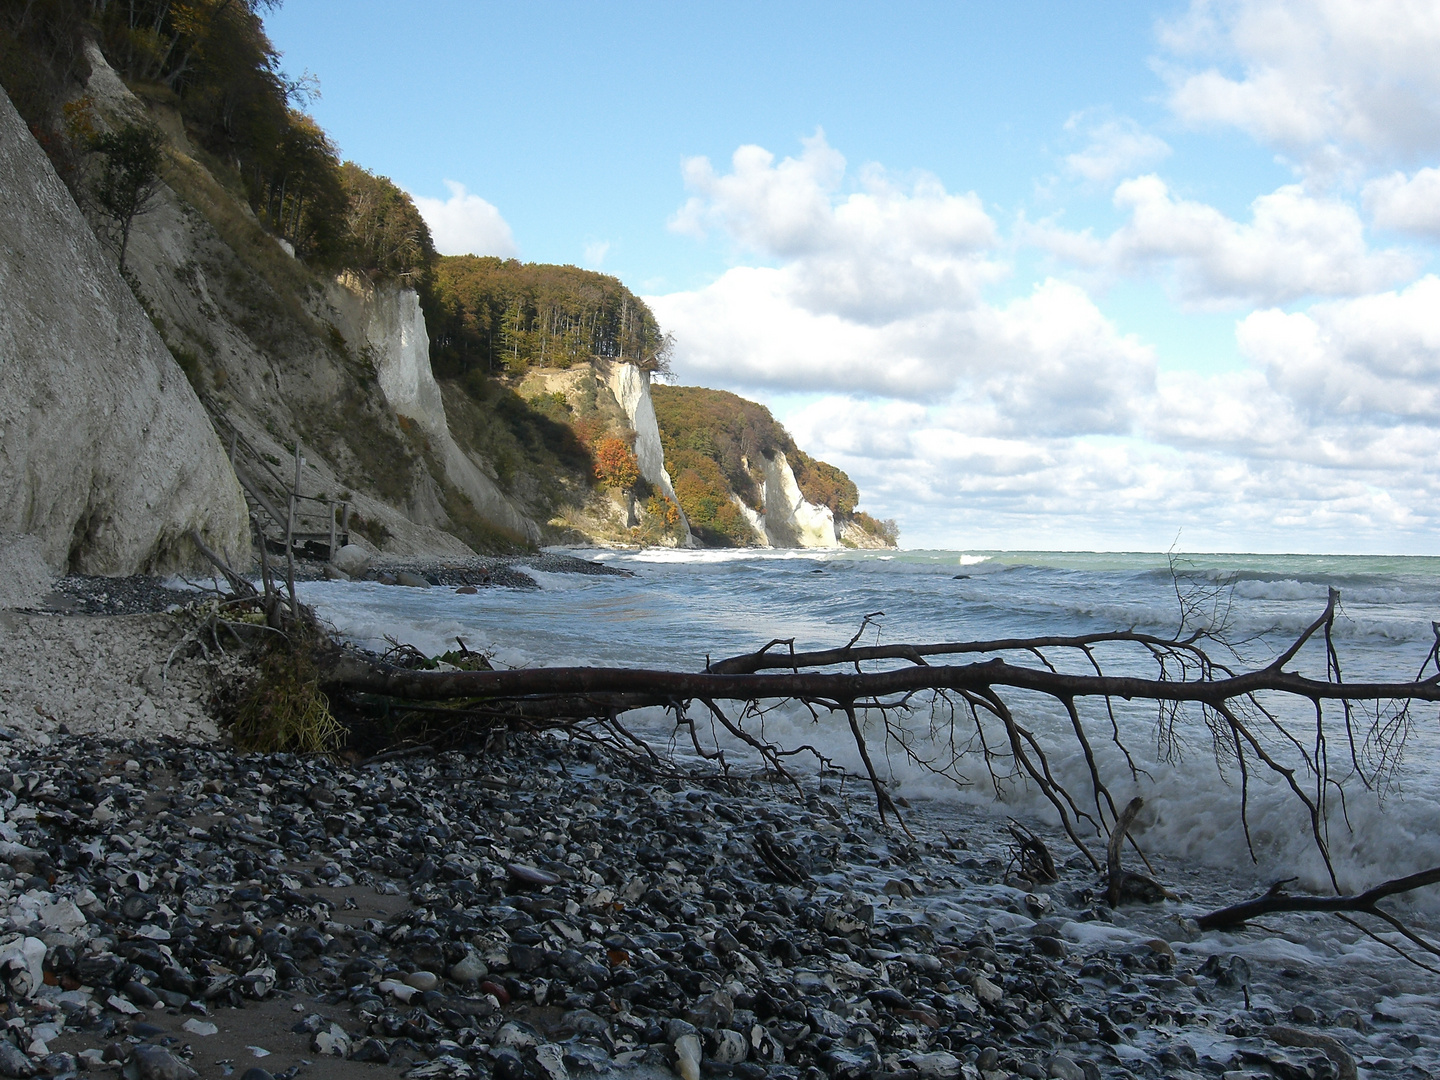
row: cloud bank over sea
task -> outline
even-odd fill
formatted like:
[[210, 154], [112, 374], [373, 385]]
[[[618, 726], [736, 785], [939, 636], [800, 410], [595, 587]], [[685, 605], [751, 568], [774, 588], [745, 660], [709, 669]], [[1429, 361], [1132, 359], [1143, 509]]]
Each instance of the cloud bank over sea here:
[[[991, 192], [954, 190], [909, 163], [851, 163], [820, 129], [793, 147], [738, 146], [727, 163], [692, 157], [681, 165], [688, 196], [670, 221], [671, 230], [726, 251], [730, 267], [699, 287], [646, 297], [678, 344], [675, 368], [680, 380], [730, 388], [767, 399], [806, 449], [848, 470], [874, 514], [900, 517], [908, 546], [1165, 548], [1176, 536], [1195, 549], [1435, 551], [1440, 463], [1440, 280], [1434, 271], [1440, 209], [1440, 9], [1402, 2], [1350, 3], [1329, 0], [1195, 1], [1179, 18], [1157, 25], [1150, 65], [1166, 112], [1151, 127], [1084, 101], [1055, 137], [1076, 146], [1043, 181], [1050, 203], [1043, 218], [998, 209]], [[1240, 206], [1207, 199], [1185, 152], [1197, 137], [1247, 141], [1275, 157], [1291, 177]], [[1178, 318], [1222, 317], [1230, 325], [1231, 354], [1198, 364], [1127, 326], [1117, 298], [1137, 289], [1153, 290]], [[1067, 198], [1107, 197], [1116, 223], [1107, 230], [1066, 224]]]

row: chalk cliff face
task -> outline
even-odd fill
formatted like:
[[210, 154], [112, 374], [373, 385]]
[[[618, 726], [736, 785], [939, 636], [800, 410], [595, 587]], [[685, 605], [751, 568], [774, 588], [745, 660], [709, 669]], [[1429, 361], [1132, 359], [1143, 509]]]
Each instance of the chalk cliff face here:
[[[171, 354], [186, 360], [186, 371], [224, 427], [236, 430], [272, 463], [290, 460], [297, 441], [304, 450], [301, 492], [346, 501], [351, 508], [352, 538], [395, 554], [469, 555], [472, 543], [504, 547], [539, 532], [498, 494], [490, 476], [445, 439], [444, 408], [429, 368], [424, 325], [416, 295], [389, 287], [367, 298], [321, 280], [262, 226], [244, 202], [235, 198], [194, 154], [178, 115], [137, 99], [93, 47], [86, 52], [91, 72], [85, 90], [102, 124], [134, 119], [156, 122], [168, 135], [165, 182], [148, 212], [135, 220], [127, 263]], [[506, 535], [476, 535], [475, 523], [503, 528]]]
[[[353, 276], [336, 284], [293, 256], [233, 192], [234, 178], [194, 148], [173, 105], [137, 98], [92, 47], [85, 96], [101, 129], [130, 120], [156, 123], [166, 134], [164, 184], [130, 236], [127, 264], [140, 307], [119, 282], [125, 321], [108, 330], [74, 302], [30, 327], [19, 312], [3, 311], [4, 377], [15, 401], [64, 400], [70, 384], [92, 393], [74, 372], [25, 370], [9, 356], [65, 352], [45, 338], [70, 320], [95, 337], [142, 339], [148, 357], [124, 368], [131, 381], [149, 379], [138, 398], [180, 402], [195, 415], [196, 393], [225, 440], [245, 453], [250, 474], [282, 472], [288, 490], [290, 461], [303, 454], [298, 485], [306, 497], [349, 505], [352, 537], [397, 555], [512, 550], [521, 542], [698, 545], [698, 536], [749, 544], [751, 533], [777, 545], [834, 546], [835, 525], [823, 509], [807, 503], [795, 478], [817, 499], [804, 457], [779, 458], [747, 478], [745, 520], [728, 504], [723, 483], [701, 493], [705, 506], [725, 505], [736, 535], [687, 519], [673, 480], [695, 497], [694, 471], [666, 461], [656, 410], [648, 372], [605, 355], [563, 356], [560, 363], [484, 363], [440, 352], [440, 384], [431, 365], [426, 322], [415, 292]], [[175, 435], [178, 413], [167, 405], [147, 419], [113, 386], [97, 394], [110, 405], [112, 433], [98, 433], [78, 402], [74, 419], [49, 405], [21, 438], [18, 416], [1, 404], [0, 530], [45, 526], [50, 558], [88, 569], [159, 568], [172, 558], [173, 537], [198, 524], [219, 548], [244, 546], [245, 514], [233, 476], [205, 425]], [[596, 482], [594, 447], [617, 437], [634, 447], [641, 493]], [[139, 500], [167, 540], [147, 545], [129, 535], [101, 536], [117, 519], [109, 508]], [[123, 468], [90, 467], [59, 443], [59, 431], [80, 448], [112, 436], [132, 439]], [[228, 506], [230, 532], [202, 516], [166, 525], [166, 504], [202, 508], [207, 498]], [[47, 488], [88, 472], [95, 497], [71, 507]], [[187, 472], [156, 456], [148, 441], [183, 449]], [[7, 273], [25, 278], [21, 244], [6, 243]], [[52, 192], [85, 228], [63, 188]], [[61, 244], [98, 246], [88, 232]], [[84, 274], [60, 273], [68, 286], [88, 281]], [[5, 278], [4, 302], [20, 293]], [[33, 233], [51, 244], [48, 224]], [[47, 297], [60, 286], [35, 286]]]
[[392, 286], [376, 288], [347, 273], [331, 291], [331, 302], [347, 316], [346, 336], [364, 349], [375, 365], [377, 380], [390, 406], [398, 414], [416, 421], [428, 435], [449, 434], [441, 394], [430, 367], [428, 334], [416, 292]]
[[447, 478], [483, 518], [533, 542], [540, 538], [540, 530], [457, 443], [450, 432], [441, 392], [430, 363], [429, 339], [417, 292], [388, 285], [377, 289], [348, 274], [331, 289], [330, 301], [346, 317], [343, 331], [375, 366], [377, 381], [394, 414], [416, 422], [441, 460]]
[[760, 538], [759, 546], [781, 548], [834, 548], [840, 546], [833, 513], [828, 507], [816, 505], [805, 500], [785, 453], [777, 451], [774, 456], [762, 458], [764, 477], [760, 485], [764, 510], [761, 514], [745, 504], [738, 495], [732, 496], [736, 505]]
[[833, 512], [828, 507], [818, 506], [804, 499], [793, 471], [783, 451], [777, 451], [773, 457], [764, 459], [765, 480], [763, 484], [766, 532], [772, 546], [811, 548], [838, 548]]
[[242, 562], [249, 554], [248, 518], [242, 492], [198, 398], [9, 100], [0, 92], [0, 435], [0, 531], [33, 534], [53, 568], [88, 573], [121, 574], [177, 568], [196, 560], [188, 532], [197, 529], [209, 545]]
[[[641, 476], [678, 507], [678, 500], [666, 466], [650, 389], [650, 373], [630, 363], [611, 363], [606, 377], [608, 385], [625, 414], [636, 436], [634, 448]], [[683, 537], [681, 547], [696, 547], [686, 516], [680, 511], [680, 523]]]

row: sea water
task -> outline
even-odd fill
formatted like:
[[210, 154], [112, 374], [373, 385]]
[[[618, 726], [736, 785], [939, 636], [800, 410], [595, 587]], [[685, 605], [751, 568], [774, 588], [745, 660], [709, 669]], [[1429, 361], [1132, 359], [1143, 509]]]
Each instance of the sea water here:
[[[435, 655], [463, 643], [508, 667], [596, 665], [701, 671], [706, 663], [791, 638], [797, 651], [841, 645], [860, 632], [861, 643], [941, 642], [1134, 630], [1165, 637], [1203, 627], [1235, 647], [1202, 641], [1215, 659], [1237, 666], [1263, 666], [1323, 613], [1331, 588], [1340, 594], [1332, 636], [1345, 680], [1413, 680], [1436, 643], [1432, 620], [1440, 619], [1440, 558], [1412, 557], [909, 551], [579, 551], [634, 576], [534, 573], [539, 590], [483, 589], [474, 595], [347, 582], [302, 584], [303, 598], [346, 639], [379, 652], [398, 641]], [[1118, 801], [1139, 793], [1148, 802], [1139, 827], [1152, 847], [1187, 861], [1253, 868], [1256, 878], [1294, 875], [1316, 888], [1329, 878], [1313, 841], [1308, 812], [1279, 776], [1250, 760], [1248, 823], [1240, 814], [1241, 775], [1233, 759], [1217, 762], [1211, 733], [1197, 712], [1181, 715], [1164, 741], [1154, 706], [1117, 703], [1114, 709], [1139, 778], [1108, 737], [1110, 717], [1103, 702], [1080, 703], [1101, 768]], [[1327, 798], [1327, 837], [1341, 885], [1350, 889], [1440, 863], [1440, 707], [1422, 704], [1411, 710], [1402, 740], [1381, 748], [1370, 736], [1374, 709], [1358, 708], [1347, 731], [1340, 708], [1327, 708], [1330, 790], [1316, 789], [1313, 706], [1277, 698], [1264, 701], [1302, 745], [1258, 715], [1254, 732], [1312, 798]], [[902, 795], [984, 805], [997, 795], [978, 755], [943, 778], [914, 762], [871, 718], [881, 770]], [[1088, 774], [1064, 712], [1048, 698], [1011, 694], [1015, 714], [1050, 754], [1056, 774], [1074, 790], [1086, 790]], [[844, 718], [821, 718], [797, 708], [769, 715], [766, 732], [774, 741], [806, 741], [851, 769], [860, 766]], [[1001, 789], [1002, 809], [1054, 820], [1054, 811], [1021, 777]], [[1097, 654], [1109, 674], [1154, 674], [1153, 662], [1141, 649], [1112, 647]], [[1319, 635], [1287, 668], [1324, 678], [1327, 661]], [[1063, 670], [1086, 671], [1088, 662], [1074, 651], [1050, 650], [1046, 657]], [[933, 735], [930, 711], [922, 708], [908, 725], [923, 736]], [[654, 713], [636, 719], [655, 735], [674, 721]], [[1039, 663], [1033, 656], [1011, 653], [1012, 663]], [[1190, 618], [1182, 628], [1182, 596], [1190, 600]]]
[[[1340, 597], [1331, 635], [1345, 680], [1413, 680], [1435, 648], [1440, 606], [1440, 558], [1410, 557], [914, 551], [652, 551], [576, 551], [634, 576], [533, 573], [540, 589], [419, 590], [364, 583], [304, 583], [301, 596], [344, 638], [379, 652], [399, 641], [436, 655], [462, 642], [507, 667], [605, 665], [699, 671], [709, 662], [791, 639], [797, 651], [841, 645], [981, 640], [1131, 629], [1163, 637], [1205, 629], [1211, 656], [1238, 669], [1267, 664], [1323, 613], [1332, 588]], [[1277, 879], [1298, 878], [1293, 888], [1334, 891], [1306, 810], [1285, 777], [1250, 759], [1247, 778], [1197, 711], [1165, 718], [1150, 704], [1092, 701], [1078, 705], [1102, 776], [1120, 805], [1137, 793], [1146, 803], [1134, 831], [1164, 879], [1189, 882], [1192, 914], [1255, 894]], [[1322, 826], [1338, 886], [1348, 892], [1440, 864], [1440, 706], [1417, 704], [1404, 719], [1358, 707], [1347, 730], [1343, 711], [1330, 705], [1318, 730], [1311, 703], [1270, 696], [1247, 717], [1257, 739], [1312, 800], [1325, 799]], [[990, 736], [997, 783], [972, 737], [922, 700], [910, 715], [891, 717], [902, 739], [890, 738], [878, 715], [864, 720], [878, 770], [915, 813], [950, 836], [976, 821], [1026, 820], [1068, 855], [1055, 811]], [[1342, 973], [1329, 994], [1436, 1028], [1437, 983], [1383, 946], [1329, 917], [1292, 917], [1282, 935], [1210, 934], [1194, 948], [1237, 951], [1261, 964], [1309, 962]], [[1041, 696], [1006, 692], [1016, 716], [1047, 754], [1054, 774], [1092, 814], [1088, 768], [1063, 708]], [[813, 746], [840, 767], [857, 773], [861, 764], [844, 718], [789, 705], [764, 714], [764, 736], [779, 744]], [[1440, 930], [1440, 887], [1391, 900], [1390, 909], [1424, 930]], [[669, 713], [652, 709], [627, 720], [648, 738], [684, 753], [691, 740]], [[1154, 675], [1153, 659], [1133, 647], [1111, 646], [1095, 653], [1107, 673]], [[1328, 658], [1319, 635], [1286, 668], [1325, 678]], [[1046, 658], [1062, 670], [1085, 672], [1089, 661], [1079, 653], [1048, 649]], [[1103, 838], [1081, 820], [1076, 827], [1093, 851], [1103, 852]], [[1323, 750], [1329, 757], [1328, 783], [1319, 783], [1312, 764]], [[1131, 756], [1127, 759], [1109, 738], [1112, 721]], [[1038, 664], [1036, 656], [1008, 652], [1010, 662]], [[1440, 1063], [1440, 1039], [1421, 1056]], [[720, 737], [733, 761], [741, 749]]]

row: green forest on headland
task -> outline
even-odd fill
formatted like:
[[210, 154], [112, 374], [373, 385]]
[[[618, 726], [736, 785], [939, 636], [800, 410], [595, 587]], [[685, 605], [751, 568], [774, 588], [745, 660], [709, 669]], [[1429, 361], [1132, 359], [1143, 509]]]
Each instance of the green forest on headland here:
[[[570, 266], [530, 264], [490, 257], [437, 255], [426, 223], [409, 195], [391, 181], [347, 160], [305, 108], [316, 90], [312, 76], [292, 81], [283, 73], [261, 17], [272, 0], [127, 0], [29, 0], [0, 4], [0, 82], [78, 202], [97, 207], [95, 173], [118, 174], [115, 146], [180, 143], [142, 165], [205, 211], [223, 234], [225, 209], [195, 180], [193, 157], [273, 235], [291, 245], [295, 263], [272, 249], [250, 253], [299, 291], [322, 277], [351, 272], [374, 284], [391, 282], [417, 290], [425, 313], [435, 375], [465, 396], [453, 421], [467, 429], [469, 443], [494, 463], [507, 490], [524, 474], [571, 477], [564, 484], [616, 486], [631, 470], [614, 442], [634, 436], [561, 394], [519, 394], [520, 383], [531, 369], [562, 370], [597, 359], [629, 363], [666, 376], [674, 343], [644, 302], [615, 277]], [[665, 453], [679, 501], [699, 536], [709, 544], [749, 544], [757, 539], [731, 493], [759, 512], [763, 459], [784, 452], [805, 497], [877, 537], [894, 538], [894, 526], [854, 512], [859, 493], [844, 472], [804, 454], [764, 407], [726, 392], [658, 385], [653, 391]], [[102, 136], [94, 101], [72, 96], [90, 73], [85, 44], [93, 39], [150, 115], [106, 119], [111, 132]], [[639, 479], [621, 485], [642, 499], [654, 493]]]
[[597, 357], [633, 363], [649, 371], [667, 371], [671, 342], [646, 304], [614, 277], [567, 265], [523, 264], [513, 259], [464, 255], [437, 258], [425, 308], [437, 372], [464, 372], [475, 368], [521, 374], [531, 366], [563, 368]]
[[842, 470], [806, 454], [764, 406], [726, 391], [659, 384], [651, 390], [665, 459], [678, 499], [694, 531], [711, 546], [745, 545], [755, 541], [751, 526], [731, 496], [731, 491], [755, 512], [764, 512], [761, 495], [765, 460], [783, 452], [806, 501], [831, 508], [838, 525], [851, 520], [870, 535], [893, 543], [899, 534], [893, 522], [881, 522], [855, 509], [859, 499], [858, 488]]

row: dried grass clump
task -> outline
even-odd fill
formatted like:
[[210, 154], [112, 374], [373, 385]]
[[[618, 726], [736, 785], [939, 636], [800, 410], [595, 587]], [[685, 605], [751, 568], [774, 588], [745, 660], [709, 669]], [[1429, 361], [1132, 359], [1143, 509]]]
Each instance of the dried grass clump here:
[[286, 642], [275, 644], [263, 650], [257, 659], [257, 674], [239, 697], [231, 725], [231, 733], [237, 747], [246, 751], [327, 754], [337, 752], [345, 741], [346, 729], [331, 713], [328, 699], [318, 688], [318, 672], [307, 648]]

